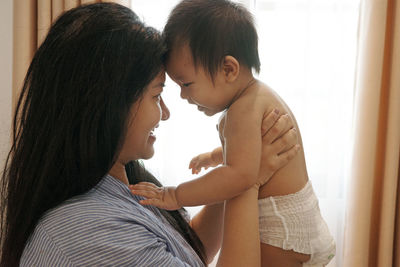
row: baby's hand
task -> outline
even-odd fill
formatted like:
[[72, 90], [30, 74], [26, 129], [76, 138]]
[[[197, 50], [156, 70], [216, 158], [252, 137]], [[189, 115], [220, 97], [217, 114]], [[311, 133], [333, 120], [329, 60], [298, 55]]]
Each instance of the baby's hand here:
[[214, 167], [218, 165], [219, 164], [215, 163], [212, 157], [212, 153], [210, 152], [206, 152], [208, 153], [204, 153], [197, 156], [192, 159], [189, 165], [189, 169], [192, 169], [192, 174], [198, 174], [201, 170], [203, 167], [206, 171], [209, 167]]
[[176, 189], [175, 187], [159, 187], [152, 183], [146, 182], [142, 182], [134, 185], [129, 185], [132, 194], [142, 196], [146, 198], [146, 199], [140, 201], [140, 204], [145, 205], [152, 205], [162, 209], [171, 210], [176, 210], [181, 208], [176, 199], [175, 193]]

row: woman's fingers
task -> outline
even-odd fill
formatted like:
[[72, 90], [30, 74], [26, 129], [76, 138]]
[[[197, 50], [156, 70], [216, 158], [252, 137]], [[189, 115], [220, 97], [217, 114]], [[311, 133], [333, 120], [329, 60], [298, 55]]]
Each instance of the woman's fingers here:
[[292, 128], [284, 133], [281, 137], [272, 143], [271, 148], [272, 153], [274, 153], [278, 155], [287, 151], [291, 148], [298, 144], [298, 138], [296, 129]]
[[278, 120], [279, 116], [279, 111], [278, 109], [274, 109], [263, 118], [261, 129], [262, 136], [264, 136], [271, 128], [276, 122]]
[[271, 145], [271, 152], [277, 155], [274, 164], [276, 169], [279, 169], [284, 166], [291, 160], [295, 157], [300, 150], [300, 146], [297, 142], [298, 138], [297, 137], [297, 131], [293, 128], [292, 128], [285, 133]]
[[300, 149], [298, 142], [297, 133], [293, 126], [293, 122], [289, 115], [286, 114], [279, 117], [279, 118], [267, 132], [263, 137], [262, 156], [257, 185], [264, 185], [276, 171], [286, 165], [290, 160], [294, 158]]
[[268, 131], [263, 137], [263, 141], [268, 143], [272, 143], [280, 137], [290, 129], [293, 128], [293, 122], [288, 114], [286, 114], [279, 117], [279, 118], [273, 126]]
[[292, 147], [288, 150], [278, 155], [276, 165], [277, 163], [277, 168], [279, 169], [284, 166], [291, 160], [295, 157], [300, 150], [300, 145], [296, 144], [296, 145]]

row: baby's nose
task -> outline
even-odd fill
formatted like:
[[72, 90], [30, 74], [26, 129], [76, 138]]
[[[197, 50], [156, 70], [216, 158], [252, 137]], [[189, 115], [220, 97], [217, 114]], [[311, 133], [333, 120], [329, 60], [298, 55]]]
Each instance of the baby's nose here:
[[187, 95], [186, 90], [185, 90], [181, 88], [180, 98], [181, 97], [183, 99], [187, 99]]

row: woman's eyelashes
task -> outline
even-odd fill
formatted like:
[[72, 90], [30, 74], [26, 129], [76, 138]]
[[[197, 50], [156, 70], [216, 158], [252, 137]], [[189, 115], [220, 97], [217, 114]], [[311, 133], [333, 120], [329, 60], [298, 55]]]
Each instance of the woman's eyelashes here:
[[188, 87], [194, 82], [191, 82], [187, 83], [182, 83], [183, 88], [184, 87]]
[[157, 102], [160, 102], [161, 100], [161, 93], [153, 97], [155, 98]]
[[159, 92], [158, 94], [153, 97], [158, 101], [156, 102], [159, 102], [161, 101], [161, 95], [163, 91], [164, 86], [165, 88], [165, 83], [161, 83], [158, 85], [160, 89], [159, 89], [158, 93]]

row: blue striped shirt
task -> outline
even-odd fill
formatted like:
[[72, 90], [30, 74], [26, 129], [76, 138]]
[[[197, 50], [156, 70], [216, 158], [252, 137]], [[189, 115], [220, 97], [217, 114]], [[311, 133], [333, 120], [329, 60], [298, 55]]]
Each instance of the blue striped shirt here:
[[183, 238], [165, 219], [158, 210], [152, 207], [145, 207], [138, 203], [141, 197], [132, 195], [126, 185], [107, 174], [99, 184], [87, 193], [68, 200], [59, 206], [47, 212], [38, 223], [26, 245], [20, 262], [20, 266], [173, 266], [203, 266], [202, 262], [192, 248]]

